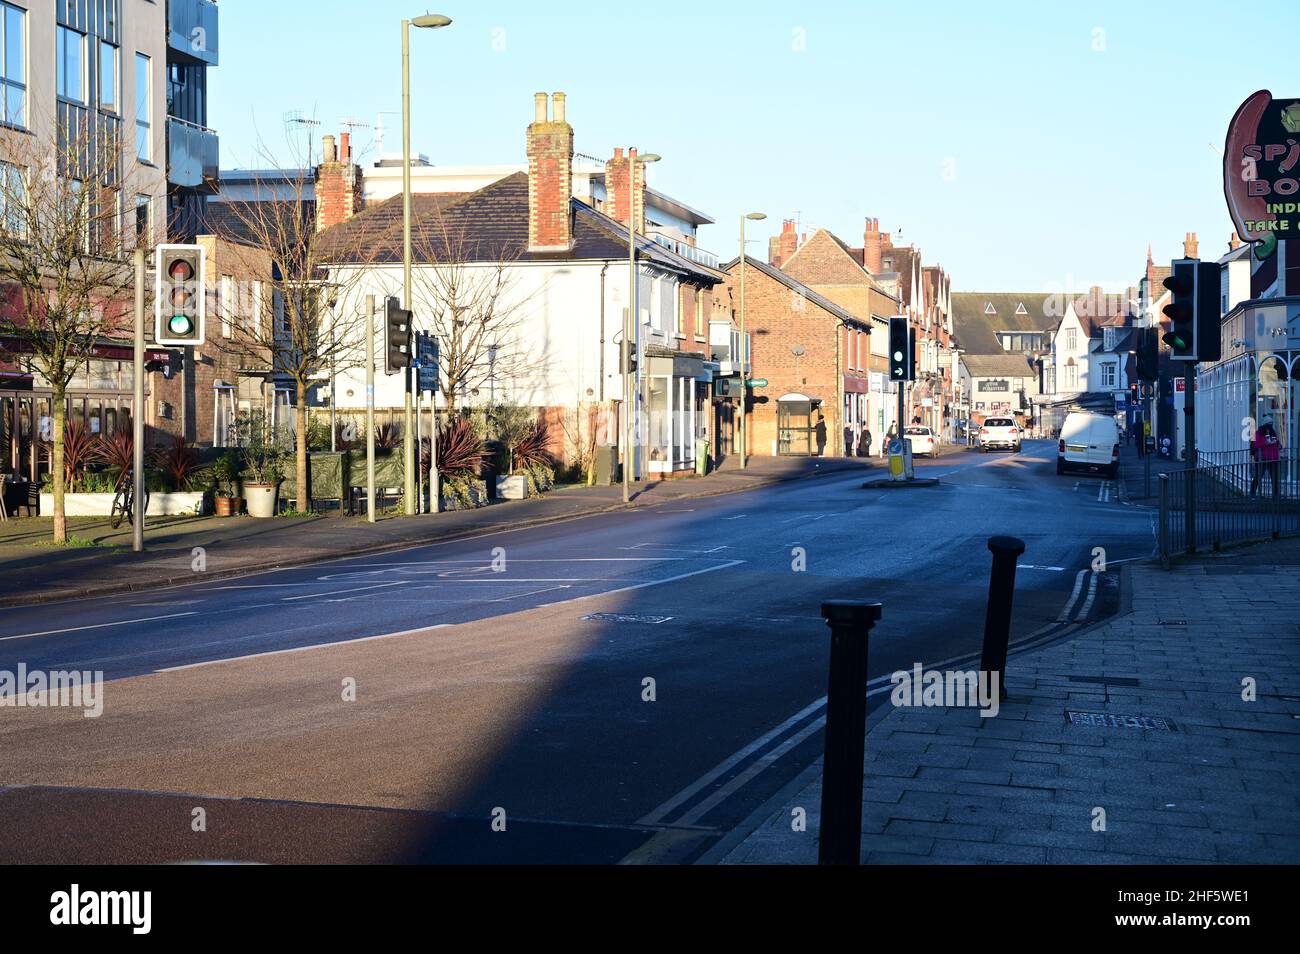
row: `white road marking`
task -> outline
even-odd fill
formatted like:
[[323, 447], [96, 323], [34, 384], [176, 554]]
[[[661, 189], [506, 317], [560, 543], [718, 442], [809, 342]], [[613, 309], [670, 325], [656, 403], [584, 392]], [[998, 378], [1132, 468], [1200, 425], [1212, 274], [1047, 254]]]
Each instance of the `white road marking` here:
[[589, 599], [642, 589], [737, 566], [747, 561], [741, 560], [732, 560], [715, 566], [680, 574], [662, 579], [642, 582], [627, 586], [574, 597], [570, 599], [538, 605], [537, 609], [558, 606]]
[[1019, 564], [1018, 569], [1040, 570], [1045, 571], [1062, 572], [1067, 568], [1056, 566], [1047, 566], [1037, 565]]
[[403, 585], [408, 581], [392, 581], [368, 586], [342, 590], [331, 590], [320, 593], [303, 594], [296, 596], [282, 598], [282, 601], [291, 601], [322, 598], [331, 598], [345, 594], [359, 592], [381, 588]]
[[1100, 574], [1089, 571], [1091, 574], [1091, 579], [1086, 599], [1078, 614], [1075, 618], [1075, 622], [1080, 622], [1085, 621], [1092, 606], [1094, 601], [1097, 589], [1097, 582]]
[[343, 640], [252, 654], [242, 656], [217, 659], [154, 670], [155, 673], [172, 672], [246, 660], [343, 646], [410, 635], [449, 627], [450, 624], [436, 624], [427, 627], [347, 640]]
[[514, 594], [489, 600], [488, 602], [504, 602], [558, 589], [567, 589], [572, 587], [566, 584], [546, 587], [528, 591], [523, 593]]
[[1067, 622], [1082, 588], [1083, 580], [1085, 574], [1090, 572], [1088, 569], [1077, 571], [1076, 580], [1071, 594], [1057, 619], [1057, 622]]
[[5, 641], [105, 628], [147, 622], [186, 617], [198, 615], [197, 610], [188, 612], [116, 621], [45, 631], [17, 634], [0, 637], [0, 641]]

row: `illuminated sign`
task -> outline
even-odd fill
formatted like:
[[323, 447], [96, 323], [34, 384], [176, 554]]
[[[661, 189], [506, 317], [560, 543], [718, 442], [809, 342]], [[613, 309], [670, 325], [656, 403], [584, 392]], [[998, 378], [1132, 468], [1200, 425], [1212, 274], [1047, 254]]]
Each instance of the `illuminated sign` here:
[[1300, 99], [1274, 99], [1268, 90], [1260, 90], [1250, 96], [1237, 110], [1229, 126], [1224, 153], [1224, 190], [1230, 213], [1241, 239], [1254, 245], [1255, 255], [1261, 260], [1275, 253], [1278, 241], [1300, 236]]

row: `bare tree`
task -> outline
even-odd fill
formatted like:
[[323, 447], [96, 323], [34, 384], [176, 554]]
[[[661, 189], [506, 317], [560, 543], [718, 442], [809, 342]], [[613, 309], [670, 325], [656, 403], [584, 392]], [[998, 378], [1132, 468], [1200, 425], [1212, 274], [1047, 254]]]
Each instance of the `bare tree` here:
[[475, 390], [505, 392], [496, 385], [541, 371], [542, 357], [532, 352], [522, 334], [532, 296], [519, 287], [517, 267], [520, 251], [500, 243], [483, 243], [471, 236], [472, 223], [457, 214], [454, 203], [433, 202], [431, 211], [417, 222], [412, 232], [413, 259], [419, 266], [413, 270], [412, 297], [417, 323], [423, 322], [439, 340], [440, 388], [452, 413], [460, 400]]
[[[260, 310], [250, 311], [237, 305], [248, 300], [243, 294], [219, 307], [239, 309], [226, 317], [236, 328], [230, 346], [252, 362], [292, 381], [295, 397], [295, 471], [299, 511], [311, 510], [308, 467], [308, 394], [313, 385], [333, 371], [355, 366], [365, 341], [366, 319], [355, 291], [371, 254], [371, 244], [342, 230], [319, 231], [309, 196], [314, 179], [311, 168], [301, 168], [284, 177], [252, 183], [252, 197], [222, 203], [223, 214], [213, 224], [213, 233], [230, 244], [229, 255], [246, 258], [245, 269], [250, 273], [271, 263]], [[328, 274], [327, 265], [341, 260], [356, 263], [360, 268]]]
[[0, 282], [14, 289], [8, 304], [0, 313], [0, 345], [6, 340], [9, 359], [44, 378], [51, 390], [53, 423], [51, 465], [54, 508], [53, 540], [66, 543], [64, 448], [67, 388], [76, 374], [85, 368], [97, 343], [130, 335], [135, 273], [129, 259], [134, 246], [152, 244], [152, 235], [138, 234], [123, 212], [123, 197], [151, 192], [138, 165], [126, 159], [121, 138], [112, 128], [84, 123], [73, 126], [58, 120], [47, 123], [58, 132], [48, 139], [4, 130], [0, 137]]

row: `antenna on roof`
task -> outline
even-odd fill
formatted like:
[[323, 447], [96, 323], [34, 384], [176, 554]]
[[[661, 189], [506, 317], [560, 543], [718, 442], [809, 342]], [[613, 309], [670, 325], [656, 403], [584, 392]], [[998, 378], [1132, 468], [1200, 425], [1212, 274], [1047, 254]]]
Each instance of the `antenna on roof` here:
[[375, 148], [381, 160], [383, 157], [383, 149], [385, 134], [385, 129], [383, 118], [386, 115], [399, 115], [398, 111], [378, 111], [376, 118], [376, 122], [374, 126], [375, 132]]
[[293, 125], [306, 127], [308, 132], [307, 165], [312, 166], [312, 128], [321, 125], [319, 120], [305, 117], [300, 109], [296, 109], [285, 112], [282, 118], [286, 128]]

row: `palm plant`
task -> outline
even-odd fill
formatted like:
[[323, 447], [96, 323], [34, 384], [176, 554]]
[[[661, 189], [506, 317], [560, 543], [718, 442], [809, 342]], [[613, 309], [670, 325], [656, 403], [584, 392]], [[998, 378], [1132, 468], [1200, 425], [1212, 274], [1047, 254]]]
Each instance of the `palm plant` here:
[[437, 450], [437, 463], [439, 474], [445, 477], [470, 476], [477, 475], [485, 458], [485, 448], [482, 440], [475, 431], [470, 421], [458, 416], [440, 429]]

